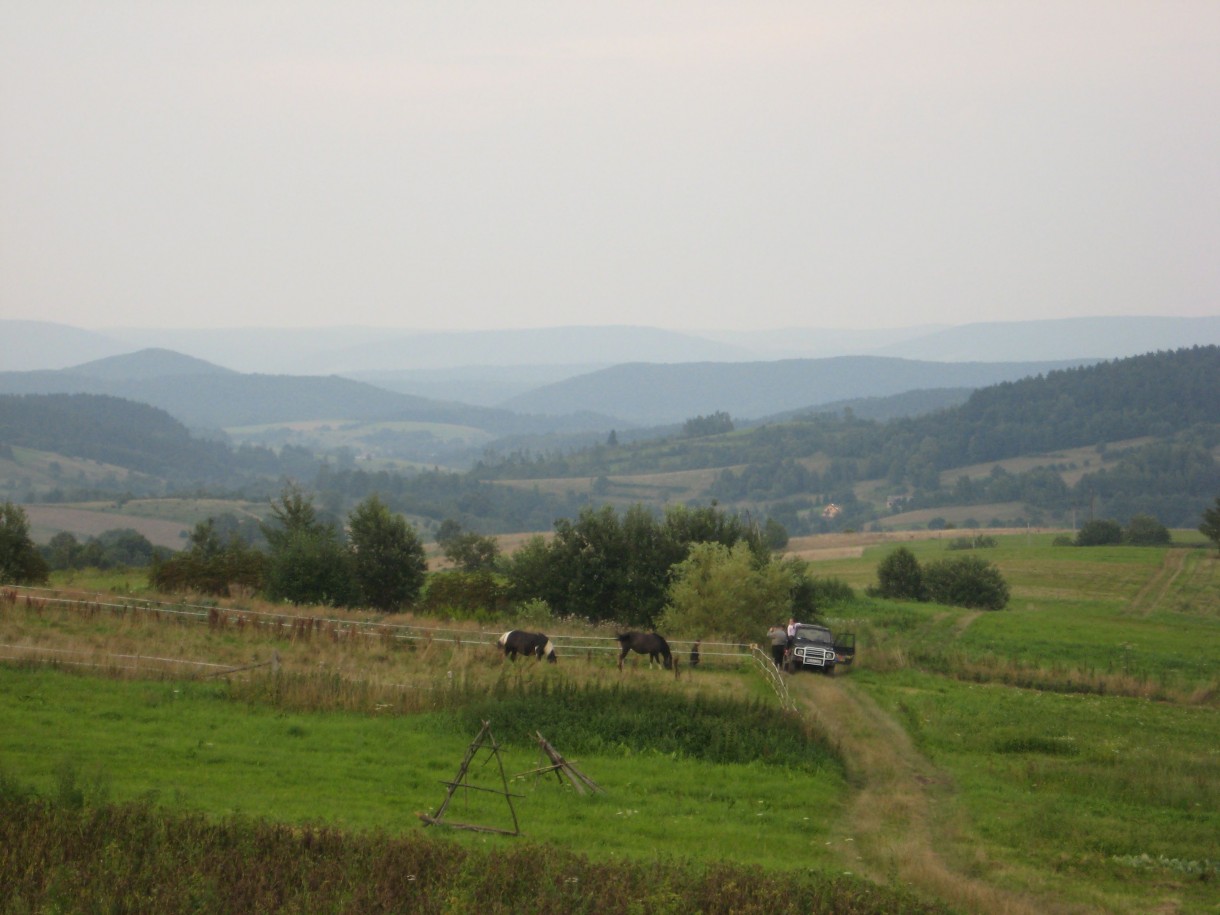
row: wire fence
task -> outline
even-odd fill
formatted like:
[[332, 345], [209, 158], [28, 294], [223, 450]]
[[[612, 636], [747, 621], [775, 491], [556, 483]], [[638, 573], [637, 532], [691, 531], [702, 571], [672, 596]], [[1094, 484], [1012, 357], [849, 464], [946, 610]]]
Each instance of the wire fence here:
[[[184, 602], [171, 602], [142, 598], [114, 599], [113, 595], [29, 586], [6, 586], [0, 593], [0, 599], [12, 603], [23, 602], [30, 607], [56, 607], [90, 613], [141, 614], [154, 618], [202, 623], [210, 626], [251, 625], [262, 627], [273, 633], [289, 635], [325, 629], [337, 638], [357, 637], [450, 643], [460, 645], [498, 648], [498, 641], [504, 630], [489, 630], [348, 619]], [[679, 665], [736, 666], [750, 661], [756, 646], [740, 643], [693, 640], [668, 640], [671, 650]], [[590, 635], [551, 635], [551, 640], [559, 657], [584, 655], [590, 659], [596, 654], [621, 654], [621, 646], [615, 636]]]

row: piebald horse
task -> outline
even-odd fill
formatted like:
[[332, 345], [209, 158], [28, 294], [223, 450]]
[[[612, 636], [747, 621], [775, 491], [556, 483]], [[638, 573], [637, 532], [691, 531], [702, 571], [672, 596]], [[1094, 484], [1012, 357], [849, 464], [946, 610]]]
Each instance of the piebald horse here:
[[527, 657], [534, 656], [540, 659], [544, 658], [551, 663], [556, 663], [556, 657], [553, 646], [548, 636], [542, 633], [534, 633], [517, 630], [511, 630], [499, 636], [498, 643], [503, 649], [505, 656], [515, 661], [519, 653]]

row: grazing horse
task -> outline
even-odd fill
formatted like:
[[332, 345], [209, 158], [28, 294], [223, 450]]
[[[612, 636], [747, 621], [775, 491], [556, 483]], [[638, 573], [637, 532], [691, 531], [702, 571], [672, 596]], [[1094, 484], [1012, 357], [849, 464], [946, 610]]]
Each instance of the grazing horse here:
[[615, 636], [621, 647], [621, 651], [618, 661], [618, 669], [622, 669], [624, 659], [630, 651], [649, 655], [650, 665], [663, 658], [664, 669], [671, 669], [673, 665], [671, 652], [668, 644], [664, 638], [655, 633], [645, 633], [632, 631]]
[[552, 643], [544, 633], [534, 633], [517, 630], [511, 630], [499, 636], [498, 643], [503, 649], [506, 656], [515, 661], [518, 653], [527, 656], [534, 656], [541, 660], [544, 656], [549, 663], [556, 663], [556, 657]]

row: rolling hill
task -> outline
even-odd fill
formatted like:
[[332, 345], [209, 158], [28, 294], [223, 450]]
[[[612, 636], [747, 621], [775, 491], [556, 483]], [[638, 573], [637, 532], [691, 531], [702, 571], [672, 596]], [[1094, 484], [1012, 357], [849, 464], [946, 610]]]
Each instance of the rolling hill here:
[[488, 408], [411, 396], [338, 376], [248, 374], [225, 369], [205, 361], [166, 350], [149, 349], [58, 370], [0, 373], [0, 394], [100, 394], [144, 403], [161, 408], [192, 428], [206, 430], [271, 423], [315, 420], [362, 421], [409, 420], [467, 426], [492, 432], [517, 431], [525, 427], [546, 432], [599, 421], [595, 418], [539, 419]]
[[[1020, 516], [1066, 519], [1073, 510], [1110, 512], [1119, 517], [1145, 512], [1173, 524], [1188, 524], [1220, 487], [1220, 403], [1213, 380], [1220, 376], [1220, 347], [1210, 346], [1147, 355], [1058, 371], [977, 389], [963, 404], [921, 416], [877, 422], [859, 416], [814, 413], [702, 438], [683, 437], [514, 460], [479, 468], [482, 477], [519, 485], [530, 483], [552, 493], [572, 491], [625, 504], [650, 498], [714, 501], [760, 517], [777, 516], [794, 531], [815, 532], [880, 522], [885, 516], [912, 509], [1003, 505]], [[1018, 473], [997, 464], [1022, 456], [1029, 460]], [[987, 474], [967, 473], [965, 467], [990, 466]]]
[[623, 423], [637, 425], [662, 425], [724, 410], [735, 419], [759, 418], [796, 410], [808, 410], [839, 401], [893, 395], [921, 389], [956, 387], [974, 388], [1082, 364], [1082, 361], [1001, 363], [934, 363], [894, 358], [848, 357], [764, 362], [662, 364], [627, 363], [547, 385], [505, 401], [502, 407], [523, 413], [564, 414], [580, 408], [620, 418]]
[[[846, 410], [806, 410], [698, 438], [676, 424], [662, 438], [596, 435], [578, 451], [562, 436], [500, 438], [518, 444], [511, 453], [486, 451], [469, 472], [394, 473], [389, 467], [342, 460], [321, 467], [312, 448], [238, 449], [195, 439], [160, 410], [104, 396], [84, 406], [70, 396], [0, 397], [0, 446], [39, 449], [44, 475], [55, 454], [97, 460], [162, 480], [161, 487], [201, 481], [238, 493], [252, 486], [264, 495], [269, 481], [287, 473], [344, 504], [378, 491], [395, 510], [432, 523], [452, 517], [471, 529], [495, 532], [547, 529], [553, 520], [595, 503], [664, 505], [667, 501], [712, 502], [757, 518], [776, 518], [795, 535], [874, 525], [941, 517], [1017, 523], [1037, 519], [1066, 523], [1075, 511], [1125, 517], [1146, 512], [1171, 525], [1187, 525], [1220, 489], [1220, 400], [1214, 390], [1220, 371], [1220, 346], [1156, 353], [1041, 373], [976, 389], [959, 406], [944, 405], [962, 397], [961, 390], [923, 396], [894, 395], [933, 412], [881, 419]], [[233, 399], [228, 416], [259, 403], [259, 384], [281, 385], [279, 411], [301, 397], [303, 409], [353, 409], [348, 401], [327, 402], [313, 391], [354, 391], [357, 405], [373, 411], [372, 393], [397, 406], [410, 398], [340, 379], [242, 375], [222, 370], [177, 376], [156, 373], [200, 368], [161, 354], [145, 354], [135, 366], [109, 362], [70, 374], [95, 384], [131, 384], [141, 365], [156, 375], [139, 383], [171, 393], [179, 383]], [[353, 424], [366, 442], [420, 431], [371, 421]], [[863, 377], [866, 368], [912, 368], [908, 360], [852, 361]], [[487, 441], [471, 439], [458, 447], [484, 447]], [[800, 361], [780, 369], [808, 371]]]
[[[48, 322], [0, 320], [0, 335], [7, 343], [0, 357], [0, 371], [61, 369], [89, 360], [146, 348], [172, 349], [241, 372], [304, 375], [380, 372], [428, 372], [458, 368], [532, 368], [570, 366], [576, 374], [627, 362], [738, 362], [872, 355], [930, 361], [1011, 362], [1109, 359], [1191, 346], [1220, 344], [1220, 317], [1157, 316], [1081, 318], [869, 329], [801, 327], [721, 330], [692, 328], [681, 332], [648, 327], [599, 326], [440, 332], [423, 332], [391, 327], [249, 327], [203, 328], [115, 327], [89, 330]], [[410, 389], [406, 392], [456, 401], [466, 400], [457, 387], [448, 393]]]

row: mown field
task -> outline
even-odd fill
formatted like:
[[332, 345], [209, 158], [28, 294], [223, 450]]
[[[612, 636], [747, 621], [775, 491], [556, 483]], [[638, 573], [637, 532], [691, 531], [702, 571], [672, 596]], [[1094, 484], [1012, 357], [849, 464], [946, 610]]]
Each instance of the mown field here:
[[[550, 627], [562, 655], [557, 666], [504, 662], [490, 643], [495, 634], [440, 621], [385, 620], [332, 612], [273, 627], [253, 612], [141, 610], [131, 598], [60, 604], [22, 597], [0, 603], [0, 775], [10, 837], [22, 821], [46, 852], [0, 851], [0, 880], [22, 878], [19, 911], [51, 910], [66, 894], [113, 901], [113, 887], [130, 884], [133, 899], [157, 881], [210, 912], [253, 898], [269, 909], [346, 911], [424, 908], [417, 883], [394, 877], [385, 856], [463, 862], [429, 871], [431, 910], [642, 911], [815, 911], [1210, 912], [1220, 900], [1220, 560], [1202, 545], [1168, 548], [1063, 548], [1034, 533], [1005, 535], [983, 554], [998, 564], [1013, 588], [1010, 610], [989, 613], [865, 598], [827, 610], [834, 627], [858, 633], [858, 664], [837, 678], [787, 677], [797, 712], [785, 714], [767, 681], [750, 662], [728, 651], [678, 678], [638, 663], [619, 673], [610, 652], [574, 648], [609, 634], [566, 622]], [[446, 814], [452, 820], [511, 829], [515, 813], [522, 837], [424, 826], [419, 813], [435, 813], [483, 721], [488, 721], [501, 750], [477, 756], [469, 778], [483, 790], [459, 790]], [[128, 831], [192, 837], [160, 843], [122, 883], [123, 856], [82, 867], [84, 822], [121, 849]], [[817, 570], [863, 587], [892, 543], [822, 544]], [[538, 732], [605, 790], [584, 796], [545, 772]], [[365, 881], [361, 889], [334, 876], [322, 887], [290, 861], [314, 860], [320, 842]], [[221, 849], [237, 845], [271, 869], [271, 876], [236, 879]], [[945, 539], [906, 542], [923, 560], [944, 554]], [[528, 859], [535, 893], [504, 876]], [[250, 885], [263, 895], [227, 896], [228, 888]]]

